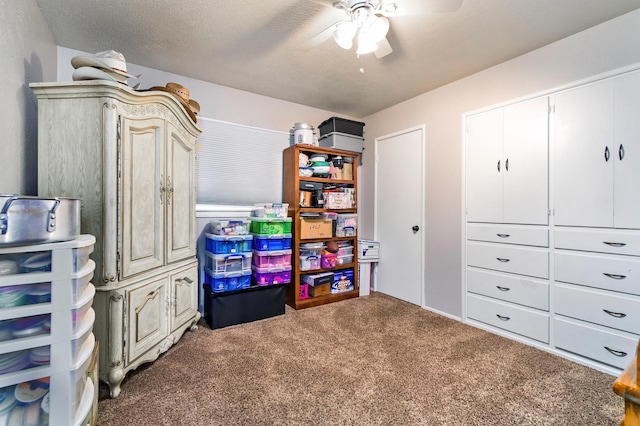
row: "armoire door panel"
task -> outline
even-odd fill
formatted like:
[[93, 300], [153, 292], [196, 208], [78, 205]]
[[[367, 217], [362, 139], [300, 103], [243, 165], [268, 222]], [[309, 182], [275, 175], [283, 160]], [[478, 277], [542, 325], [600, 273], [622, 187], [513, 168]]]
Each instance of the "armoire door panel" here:
[[613, 82], [608, 80], [557, 93], [554, 98], [555, 114], [555, 163], [554, 208], [556, 225], [607, 227], [613, 226], [613, 173], [615, 150], [613, 144]]
[[169, 185], [169, 192], [167, 208], [167, 262], [172, 262], [195, 256], [196, 249], [195, 208], [196, 203], [194, 198], [195, 190], [195, 152], [192, 144], [185, 140], [172, 124], [168, 123], [169, 143], [167, 154], [167, 173]]
[[136, 119], [124, 118], [122, 126], [121, 158], [122, 212], [122, 225], [123, 229], [121, 253], [122, 269], [122, 278], [155, 268], [163, 265], [164, 259], [163, 255], [164, 235], [163, 229], [164, 213], [164, 205], [166, 201], [166, 183], [164, 169], [164, 122], [160, 119]]
[[165, 277], [128, 291], [127, 299], [128, 323], [127, 343], [128, 349], [128, 361], [130, 362], [146, 352], [167, 336], [167, 296], [166, 292], [168, 288], [167, 278]]
[[466, 192], [467, 222], [489, 222], [502, 223], [503, 176], [505, 165], [503, 159], [503, 109], [495, 109], [466, 117], [465, 123], [466, 129], [466, 151], [465, 155], [466, 167]]
[[171, 275], [171, 303], [170, 330], [173, 331], [186, 322], [193, 320], [194, 315], [196, 315], [198, 307], [198, 302], [197, 298], [198, 292], [198, 271], [197, 264], [190, 268]]
[[503, 223], [547, 225], [548, 221], [548, 134], [549, 108], [548, 97], [543, 97], [505, 107], [504, 116]]

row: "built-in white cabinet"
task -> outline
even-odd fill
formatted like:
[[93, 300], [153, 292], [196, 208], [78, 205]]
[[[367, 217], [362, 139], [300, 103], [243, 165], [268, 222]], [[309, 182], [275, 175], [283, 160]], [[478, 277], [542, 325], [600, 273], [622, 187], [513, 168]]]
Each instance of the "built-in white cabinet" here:
[[577, 87], [554, 95], [554, 149], [555, 195], [554, 199], [555, 225], [562, 226], [608, 227], [640, 229], [640, 191], [636, 188], [640, 177], [640, 122], [637, 118], [637, 112], [640, 108], [640, 73], [636, 72]]
[[[632, 362], [640, 335], [640, 134], [640, 69], [580, 85], [527, 101], [468, 115], [465, 119], [465, 213], [465, 289], [463, 302], [467, 322], [615, 374]], [[530, 159], [532, 167], [516, 177], [516, 163]], [[547, 122], [544, 118], [549, 104], [551, 113]]]
[[466, 206], [468, 222], [480, 222], [547, 225], [548, 221], [548, 128], [549, 106], [547, 96], [528, 101], [471, 115], [465, 118], [466, 144]]
[[117, 396], [126, 373], [144, 363], [154, 360], [173, 345], [188, 328], [194, 329], [200, 317], [197, 307], [196, 207], [196, 188], [195, 157], [196, 139], [201, 130], [172, 95], [161, 91], [135, 91], [122, 84], [103, 81], [36, 83], [30, 85], [38, 98], [38, 190], [40, 195], [68, 196], [82, 199], [82, 232], [95, 234], [97, 242], [93, 257], [96, 263], [95, 334], [100, 344], [100, 379], [109, 384], [112, 397]]

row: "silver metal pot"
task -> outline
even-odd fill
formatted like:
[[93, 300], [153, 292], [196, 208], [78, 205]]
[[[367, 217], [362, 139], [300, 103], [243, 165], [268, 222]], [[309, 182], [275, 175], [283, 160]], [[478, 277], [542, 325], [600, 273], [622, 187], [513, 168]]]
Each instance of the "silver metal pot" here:
[[0, 247], [27, 245], [71, 240], [80, 235], [80, 200], [71, 198], [23, 196], [19, 195], [0, 195]]

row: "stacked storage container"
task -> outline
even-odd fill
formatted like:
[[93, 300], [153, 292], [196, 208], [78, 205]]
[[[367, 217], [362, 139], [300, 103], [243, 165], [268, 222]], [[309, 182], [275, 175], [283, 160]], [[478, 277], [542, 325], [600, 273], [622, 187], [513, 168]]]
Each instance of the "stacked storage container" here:
[[230, 219], [211, 222], [210, 226], [211, 234], [206, 233], [205, 270], [204, 285], [208, 286], [215, 293], [244, 289], [250, 287], [251, 281], [252, 240], [253, 236], [249, 234], [250, 219]]
[[95, 339], [92, 331], [95, 317], [92, 307], [95, 288], [90, 282], [96, 265], [89, 257], [96, 240], [92, 235], [83, 235], [71, 241], [0, 249], [0, 424], [21, 424], [86, 425], [91, 419], [96, 383], [90, 377], [90, 365], [95, 362]]
[[[290, 283], [291, 279], [291, 242], [292, 236], [291, 231], [292, 219], [288, 217], [253, 217], [251, 221], [251, 232], [253, 236], [253, 282], [259, 286]], [[286, 215], [286, 209], [279, 214]]]
[[338, 149], [355, 152], [362, 152], [364, 143], [363, 132], [364, 123], [337, 117], [332, 117], [320, 123], [319, 130], [320, 137], [318, 141], [320, 146], [323, 147]]

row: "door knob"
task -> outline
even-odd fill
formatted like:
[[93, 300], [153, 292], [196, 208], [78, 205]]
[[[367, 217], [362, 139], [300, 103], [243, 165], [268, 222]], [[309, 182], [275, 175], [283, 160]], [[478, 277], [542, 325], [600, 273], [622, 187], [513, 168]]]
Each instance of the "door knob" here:
[[414, 234], [418, 232], [419, 231], [419, 227], [418, 225], [414, 225], [412, 228], [412, 230]]

